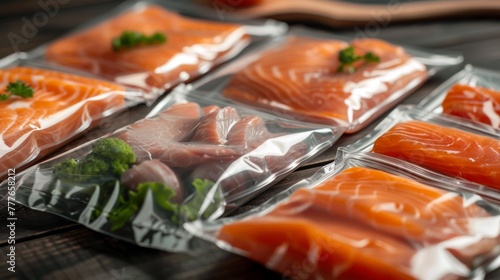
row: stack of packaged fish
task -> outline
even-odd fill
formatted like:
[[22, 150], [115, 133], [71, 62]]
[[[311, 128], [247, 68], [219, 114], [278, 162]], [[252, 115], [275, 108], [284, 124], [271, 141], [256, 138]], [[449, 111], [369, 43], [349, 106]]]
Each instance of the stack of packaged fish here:
[[[478, 277], [498, 267], [500, 247], [499, 209], [500, 199], [500, 132], [493, 127], [451, 117], [434, 114], [425, 109], [404, 106], [395, 110], [372, 131], [352, 145], [341, 148], [336, 160], [311, 179], [301, 182], [260, 208], [238, 216], [211, 221], [199, 221], [186, 225], [189, 231], [228, 250], [251, 258], [293, 279], [354, 279], [361, 278], [390, 279], [453, 279]], [[345, 128], [347, 133], [355, 133], [410, 93], [435, 72], [454, 62], [453, 57], [442, 55], [430, 60], [431, 54], [409, 48], [401, 48], [375, 39], [358, 39], [347, 43], [338, 36], [324, 35], [304, 29], [294, 29], [287, 37], [274, 41], [192, 85], [191, 94], [203, 94], [300, 120]], [[333, 63], [327, 59], [337, 53], [338, 59]]]
[[297, 122], [203, 97], [187, 97], [173, 92], [169, 103], [159, 104], [162, 108], [158, 114], [127, 126], [106, 137], [98, 139], [29, 169], [21, 175], [16, 193], [18, 201], [32, 208], [58, 214], [102, 232], [146, 246], [176, 251], [197, 250], [196, 242], [181, 228], [184, 223], [200, 219], [213, 219], [240, 205], [266, 189], [311, 157], [331, 146], [341, 135], [343, 131], [324, 126]]
[[[423, 108], [399, 107], [356, 143], [340, 149], [337, 158], [311, 178], [302, 181], [250, 212], [227, 218], [228, 213], [269, 188], [315, 156], [332, 146], [345, 133], [356, 134], [419, 88], [438, 71], [461, 64], [461, 55], [424, 51], [375, 39], [354, 39], [298, 27], [285, 34], [287, 25], [273, 21], [245, 21], [228, 17], [223, 23], [185, 4], [172, 1], [130, 1], [104, 17], [38, 49], [2, 60], [0, 118], [3, 127], [0, 165], [3, 170], [26, 167], [96, 125], [99, 120], [137, 103], [151, 104], [167, 91], [172, 91], [152, 109], [148, 117], [33, 166], [16, 175], [16, 200], [31, 208], [57, 214], [95, 230], [139, 245], [171, 251], [192, 252], [200, 248], [199, 239], [208, 240], [227, 250], [242, 254], [292, 278], [309, 279], [455, 279], [480, 276], [500, 266], [500, 125], [498, 93], [469, 76], [478, 74], [468, 68], [437, 89], [421, 104]], [[3, 181], [1, 188], [11, 187], [9, 181]], [[442, 112], [456, 116], [438, 115]]]
[[20, 53], [9, 56], [1, 61], [1, 109], [0, 120], [2, 124], [0, 157], [0, 177], [4, 178], [8, 168], [20, 169], [50, 153], [65, 143], [97, 125], [99, 120], [126, 108], [142, 103], [152, 104], [160, 95], [182, 82], [196, 79], [218, 65], [237, 56], [244, 48], [270, 36], [276, 36], [286, 31], [286, 25], [274, 21], [262, 22], [239, 22], [227, 23], [191, 18], [181, 15], [190, 10], [189, 5], [162, 4], [151, 1], [139, 1], [126, 4], [85, 28], [81, 28], [60, 39], [38, 48], [28, 53]]
[[321, 123], [346, 129], [346, 133], [356, 133], [411, 93], [439, 70], [462, 63], [462, 57], [449, 54], [441, 54], [417, 50], [409, 47], [404, 48], [376, 39], [353, 39], [303, 28], [293, 28], [287, 35], [274, 40], [233, 62], [204, 78], [192, 84], [191, 92], [246, 105], [287, 117], [315, 123]]
[[303, 180], [258, 208], [241, 215], [212, 222], [188, 224], [189, 230], [227, 250], [240, 254], [259, 262], [291, 279], [460, 279], [482, 277], [487, 272], [498, 267], [500, 244], [500, 208], [465, 190], [478, 188], [478, 184], [462, 182], [462, 190], [456, 187], [457, 180], [420, 168], [404, 161], [373, 153], [350, 153], [344, 152], [331, 164], [318, 171], [313, 177]]

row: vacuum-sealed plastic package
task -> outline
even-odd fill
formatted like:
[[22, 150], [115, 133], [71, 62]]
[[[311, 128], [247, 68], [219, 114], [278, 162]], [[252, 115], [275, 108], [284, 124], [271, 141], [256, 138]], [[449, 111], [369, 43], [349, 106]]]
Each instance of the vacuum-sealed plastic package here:
[[345, 149], [351, 151], [371, 151], [405, 160], [453, 177], [462, 178], [485, 186], [476, 190], [484, 196], [500, 198], [500, 131], [489, 126], [451, 116], [439, 115], [411, 106], [400, 106], [395, 110], [374, 129], [374, 131]]
[[355, 39], [315, 31], [308, 29], [292, 29], [289, 35], [276, 39], [228, 64], [205, 78], [192, 84], [193, 91], [219, 98], [249, 105], [291, 118], [316, 123], [321, 123], [346, 128], [346, 133], [353, 133], [359, 130], [416, 89], [437, 71], [447, 67], [460, 64], [463, 58], [459, 55], [424, 52], [409, 48], [393, 45], [382, 40], [365, 38]]
[[210, 20], [190, 17], [198, 17], [200, 13], [193, 13], [194, 7], [188, 3], [181, 3], [173, 1], [128, 1], [101, 18], [57, 40], [30, 52], [29, 57], [85, 71], [104, 77], [122, 85], [138, 88], [149, 93], [149, 100], [154, 100], [166, 90], [170, 89], [179, 83], [193, 80], [220, 64], [236, 56], [253, 41], [270, 36], [274, 36], [287, 32], [286, 24], [270, 20], [229, 22], [214, 19]]
[[0, 125], [1, 129], [0, 150], [0, 178], [5, 177], [7, 170], [16, 168], [19, 170], [28, 164], [43, 157], [83, 132], [97, 125], [99, 120], [127, 107], [144, 101], [143, 93], [128, 89], [120, 85], [94, 77], [82, 75], [76, 72], [69, 72], [65, 69], [50, 66], [19, 59], [14, 55], [5, 59], [0, 69]]
[[474, 67], [468, 64], [464, 70], [456, 74], [437, 88], [426, 98], [418, 106], [430, 111], [452, 115], [472, 120], [491, 125], [495, 128], [500, 128], [500, 73], [496, 71]]
[[298, 183], [261, 206], [246, 213], [216, 221], [198, 222], [187, 225], [187, 229], [197, 235], [216, 244], [223, 249], [245, 256], [281, 273], [288, 279], [474, 279], [498, 267], [500, 255], [500, 208], [471, 193], [456, 190], [455, 179], [432, 172], [414, 172], [409, 163], [404, 170], [400, 165], [392, 164], [392, 158], [370, 153], [347, 154], [322, 169], [313, 176]]
[[249, 200], [291, 172], [307, 159], [331, 146], [343, 131], [324, 126], [296, 122], [211, 100], [193, 97], [185, 98], [182, 92], [176, 92], [168, 98], [169, 102], [160, 104], [161, 110], [156, 116], [141, 120], [105, 137], [81, 146], [59, 156], [32, 167], [16, 177], [16, 199], [19, 203], [35, 209], [57, 214], [96, 230], [140, 245], [172, 251], [196, 251], [197, 243], [182, 228], [182, 224], [200, 219], [214, 219]]

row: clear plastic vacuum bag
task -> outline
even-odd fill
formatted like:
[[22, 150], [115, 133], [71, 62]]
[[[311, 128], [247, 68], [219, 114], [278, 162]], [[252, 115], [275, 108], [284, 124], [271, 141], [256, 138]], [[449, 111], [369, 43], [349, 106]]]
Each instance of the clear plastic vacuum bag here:
[[485, 196], [500, 199], [500, 131], [489, 126], [456, 117], [437, 114], [411, 106], [401, 106], [396, 109], [373, 130], [370, 134], [344, 149], [351, 151], [371, 151], [401, 159], [447, 175], [453, 177], [461, 178], [484, 185], [477, 188], [477, 192]]
[[193, 92], [262, 109], [294, 119], [346, 128], [346, 133], [353, 133], [361, 129], [407, 96], [438, 71], [462, 63], [462, 56], [446, 53], [442, 54], [417, 50], [410, 47], [402, 47], [377, 39], [363, 38], [353, 39], [308, 29], [293, 29], [287, 36], [280, 37], [244, 55], [201, 80], [192, 84]]
[[468, 64], [463, 70], [452, 77], [437, 88], [426, 98], [421, 102], [419, 106], [429, 111], [461, 117], [490, 125], [497, 129], [500, 128], [500, 73], [496, 71], [474, 67]]
[[[340, 136], [343, 131], [324, 126], [296, 122], [221, 102], [192, 97], [186, 97], [180, 92], [176, 92], [158, 107], [159, 113], [152, 117], [141, 120], [103, 138], [98, 139], [33, 167], [16, 176], [15, 200], [29, 207], [56, 214], [77, 222], [95, 230], [144, 246], [171, 251], [196, 251], [197, 243], [182, 228], [183, 224], [197, 220], [213, 220], [257, 195], [294, 170], [303, 162], [331, 146]], [[9, 182], [3, 182], [2, 189], [8, 186]]]
[[455, 179], [427, 171], [423, 172], [412, 169], [410, 165], [393, 165], [393, 158], [371, 153], [346, 153], [334, 163], [323, 168], [313, 176], [298, 183], [260, 207], [240, 215], [211, 222], [198, 222], [187, 225], [188, 230], [228, 251], [242, 255], [260, 263], [290, 279], [482, 279], [487, 272], [496, 269], [500, 263], [500, 209], [474, 194], [456, 190]]
[[128, 1], [109, 13], [79, 28], [72, 33], [29, 52], [29, 58], [37, 59], [81, 70], [104, 77], [119, 84], [140, 89], [148, 93], [149, 101], [154, 101], [163, 93], [179, 83], [193, 80], [224, 62], [233, 58], [250, 44], [264, 38], [281, 34], [287, 31], [286, 24], [270, 20], [250, 21], [224, 18], [226, 21], [211, 17], [207, 19], [199, 9], [190, 4], [176, 1]]
[[19, 59], [15, 54], [3, 60], [0, 70], [0, 178], [4, 180], [8, 169], [17, 169], [18, 171], [60, 147], [64, 144], [97, 125], [99, 120], [128, 107], [144, 101], [144, 94], [124, 87], [120, 85], [91, 76], [61, 68]]

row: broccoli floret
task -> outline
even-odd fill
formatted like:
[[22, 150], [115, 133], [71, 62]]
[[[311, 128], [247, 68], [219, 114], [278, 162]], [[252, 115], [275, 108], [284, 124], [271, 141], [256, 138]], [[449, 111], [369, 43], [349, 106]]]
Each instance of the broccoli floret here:
[[193, 180], [192, 184], [195, 188], [195, 192], [192, 196], [190, 200], [181, 207], [180, 212], [184, 219], [191, 221], [196, 219], [200, 214], [203, 218], [207, 218], [218, 210], [218, 208], [222, 206], [223, 197], [220, 188], [216, 190], [207, 208], [201, 213], [200, 212], [203, 204], [206, 199], [208, 194], [213, 187], [215, 183], [207, 179], [198, 179]]
[[59, 163], [54, 166], [54, 172], [60, 174], [71, 174], [75, 173], [77, 168], [77, 164], [78, 164], [76, 160], [72, 158], [68, 159], [67, 159]]
[[153, 194], [153, 198], [158, 205], [165, 210], [174, 213], [178, 212], [177, 204], [170, 202], [171, 198], [175, 197], [176, 193], [173, 189], [162, 183], [156, 182], [147, 182], [143, 183], [140, 183], [137, 188], [137, 191], [144, 200], [145, 194], [149, 188]]
[[118, 179], [130, 167], [128, 166], [136, 161], [136, 156], [132, 148], [127, 143], [120, 139], [116, 138], [105, 138], [97, 141], [92, 145], [93, 151], [84, 158], [77, 162], [75, 159], [68, 159], [54, 166], [53, 171], [56, 177], [73, 181], [83, 183], [92, 178], [88, 176], [103, 176], [105, 177], [112, 176]]
[[177, 194], [173, 189], [162, 183], [158, 182], [145, 182], [138, 185], [137, 191], [128, 190], [128, 200], [122, 195], [120, 198], [120, 204], [109, 215], [109, 219], [111, 223], [111, 230], [114, 231], [124, 226], [136, 213], [141, 207], [145, 199], [147, 193], [151, 190], [155, 204], [160, 207], [168, 213], [172, 222], [176, 224], [178, 223], [177, 215], [179, 206], [175, 203], [174, 203], [169, 200]]
[[118, 138], [106, 138], [96, 141], [92, 146], [92, 155], [99, 158], [107, 160], [110, 162], [114, 162], [122, 166], [131, 164], [136, 161], [136, 156], [131, 146], [124, 141]]
[[127, 170], [129, 169], [129, 164], [127, 163], [122, 162], [118, 161], [114, 161], [110, 163], [110, 170], [111, 172], [119, 177]]
[[[92, 152], [90, 156], [103, 162], [106, 163], [106, 172], [111, 173], [119, 177], [124, 172], [128, 169], [130, 164], [134, 163], [136, 160], [136, 156], [132, 148], [124, 141], [118, 138], [104, 138], [106, 139], [101, 139], [95, 142], [92, 147], [93, 148]], [[104, 167], [104, 164], [99, 164], [98, 168]], [[95, 164], [99, 163], [96, 159]]]
[[77, 168], [77, 173], [81, 175], [90, 175], [88, 176], [95, 175], [106, 174], [110, 173], [110, 164], [104, 160], [95, 156], [91, 153], [90, 155], [80, 161]]

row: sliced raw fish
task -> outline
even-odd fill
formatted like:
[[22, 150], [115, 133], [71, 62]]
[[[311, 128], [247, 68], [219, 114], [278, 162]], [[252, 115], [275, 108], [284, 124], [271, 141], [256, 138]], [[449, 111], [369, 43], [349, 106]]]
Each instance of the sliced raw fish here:
[[[261, 216], [256, 216], [224, 225], [218, 233], [218, 239], [248, 257], [265, 265], [289, 278], [312, 279], [416, 279], [419, 271], [414, 269], [416, 256], [429, 245], [428, 240], [434, 242], [445, 241], [458, 236], [468, 237], [475, 234], [474, 226], [468, 227], [469, 221], [487, 219], [492, 216], [477, 205], [466, 203], [460, 196], [381, 171], [359, 167], [354, 167], [345, 170], [311, 189], [300, 188], [285, 201]], [[492, 259], [491, 248], [487, 250], [481, 249], [486, 245], [499, 246], [500, 239], [479, 239], [471, 245], [463, 248], [447, 248], [467, 266], [474, 267], [474, 261]], [[452, 275], [441, 275], [446, 279], [457, 279]]]
[[459, 177], [500, 190], [500, 140], [467, 132], [457, 129], [419, 121], [410, 121], [397, 124], [377, 139], [373, 147], [374, 152], [406, 160], [453, 177]]
[[199, 121], [201, 110], [198, 104], [194, 103], [182, 103], [173, 106], [166, 110], [161, 112], [157, 117], [141, 120], [129, 126], [127, 131], [117, 136], [132, 146], [137, 156], [137, 161], [140, 162], [153, 159], [150, 152], [160, 147], [167, 142], [180, 141], [188, 137], [193, 131]]
[[491, 125], [496, 128], [500, 128], [500, 91], [479, 87], [475, 87], [467, 85], [457, 84], [452, 87], [448, 92], [443, 102], [442, 103], [443, 113], [457, 116], [477, 121], [483, 123]]
[[225, 96], [238, 101], [290, 115], [299, 119], [331, 124], [339, 124], [352, 123], [387, 99], [395, 98], [403, 92], [408, 92], [415, 88], [427, 78], [427, 73], [424, 65], [409, 55], [401, 48], [376, 39], [359, 39], [351, 42], [356, 54], [361, 55], [371, 52], [380, 57], [380, 62], [372, 63], [357, 63], [355, 73], [338, 72], [340, 64], [338, 58], [339, 52], [349, 46], [346, 42], [334, 40], [324, 40], [301, 37], [291, 37], [283, 46], [265, 53], [258, 59], [233, 76], [229, 84], [224, 91]]
[[244, 147], [244, 149], [254, 149], [260, 145], [266, 140], [273, 136], [268, 131], [262, 118], [258, 116], [245, 116], [240, 120], [233, 125], [231, 129], [227, 135], [227, 146], [235, 146]]
[[22, 82], [34, 89], [33, 98], [23, 98], [12, 96], [6, 100], [0, 101], [0, 177], [10, 168], [20, 167], [30, 161], [40, 158], [68, 141], [84, 130], [94, 127], [105, 112], [121, 109], [124, 105], [124, 93], [125, 89], [121, 86], [108, 82], [50, 70], [27, 67], [14, 67], [0, 70], [0, 93], [4, 93], [9, 83]]
[[216, 160], [234, 160], [242, 155], [240, 153], [233, 149], [227, 147], [207, 144], [195, 143], [181, 143], [172, 141], [170, 142], [162, 142], [154, 147], [148, 149], [152, 159], [158, 159], [170, 167], [175, 168], [184, 168], [210, 162]]
[[226, 144], [227, 140], [227, 135], [231, 129], [234, 124], [240, 120], [240, 117], [237, 111], [232, 107], [227, 107], [214, 111], [200, 118], [200, 122], [197, 126], [192, 137], [190, 141], [193, 142], [197, 142], [209, 144], [220, 145]]
[[314, 189], [298, 189], [292, 197], [295, 203], [300, 200], [311, 204], [336, 217], [341, 217], [362, 223], [376, 230], [387, 233], [399, 238], [429, 243], [438, 242], [457, 236], [470, 233], [467, 224], [460, 220], [469, 217], [489, 217], [488, 213], [481, 208], [474, 205], [464, 208], [462, 199], [458, 194], [448, 193], [439, 189], [381, 171], [358, 167], [348, 169]]
[[415, 250], [405, 242], [374, 231], [348, 220], [335, 218], [317, 209], [311, 207], [294, 215], [281, 215], [277, 212], [272, 212], [262, 217], [258, 217], [226, 225], [221, 230], [218, 236], [220, 240], [243, 252], [246, 257], [263, 264], [270, 269], [280, 272], [291, 279], [416, 279], [411, 276], [410, 265], [411, 257], [415, 254]]
[[220, 107], [215, 105], [210, 105], [205, 107], [201, 110], [203, 110], [203, 114], [206, 115], [211, 113], [220, 109]]
[[[249, 37], [243, 28], [237, 24], [199, 20], [187, 18], [156, 5], [150, 5], [128, 11], [88, 29], [71, 34], [49, 45], [46, 50], [45, 55], [48, 60], [60, 64], [88, 71], [93, 73], [127, 85], [142, 87], [170, 88], [180, 82], [193, 79], [221, 60], [224, 56], [232, 52], [237, 52], [249, 43]], [[166, 42], [162, 43], [114, 51], [112, 41], [126, 31], [138, 32], [146, 36], [159, 32], [166, 36]]]
[[174, 116], [186, 118], [191, 118], [193, 119], [201, 117], [202, 111], [202, 110], [199, 105], [199, 104], [192, 102], [188, 102], [184, 103], [181, 103], [175, 104], [166, 109], [159, 113], [159, 116], [164, 116], [168, 118]]

